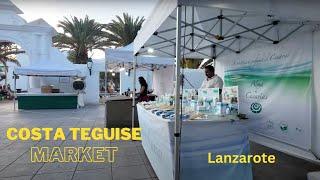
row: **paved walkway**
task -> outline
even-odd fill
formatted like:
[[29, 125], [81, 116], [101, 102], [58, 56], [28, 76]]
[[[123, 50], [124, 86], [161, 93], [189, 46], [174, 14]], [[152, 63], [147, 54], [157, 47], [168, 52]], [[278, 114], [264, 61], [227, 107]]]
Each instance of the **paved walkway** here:
[[[31, 128], [34, 127], [50, 127], [54, 128], [61, 127], [65, 129], [72, 127], [104, 127], [104, 106], [87, 106], [86, 108], [77, 110], [33, 110], [27, 111], [25, 110], [13, 111], [13, 104], [9, 103], [0, 103], [0, 180], [10, 179], [11, 180], [25, 180], [30, 179], [37, 180], [41, 179], [78, 180], [86, 180], [88, 179], [97, 180], [101, 179], [106, 180], [125, 180], [136, 179], [157, 180], [156, 176], [149, 163], [143, 150], [140, 142], [136, 142], [128, 141], [124, 142], [92, 141], [72, 141], [69, 136], [66, 141], [11, 141], [7, 140], [6, 135], [7, 128], [12, 127], [18, 128], [25, 127]], [[37, 145], [42, 146], [58, 146], [62, 147], [71, 146], [118, 146], [119, 150], [116, 154], [116, 162], [112, 164], [102, 163], [31, 163], [30, 158], [30, 147]]]
[[[53, 127], [51, 128], [61, 127], [65, 129], [72, 127], [104, 127], [105, 123], [104, 118], [104, 106], [87, 106], [86, 108], [77, 110], [51, 110], [13, 111], [13, 104], [0, 102], [0, 180], [48, 179], [71, 180], [86, 180], [88, 179], [97, 180], [101, 179], [106, 180], [129, 180], [134, 179], [157, 180], [156, 176], [149, 163], [140, 142], [124, 141], [126, 142], [76, 141], [71, 141], [69, 136], [66, 141], [43, 141], [38, 142], [28, 141], [19, 141], [13, 142], [6, 139], [6, 128], [13, 127], [19, 128], [24, 127]], [[44, 146], [115, 146], [119, 147], [119, 151], [116, 156], [116, 162], [112, 164], [96, 163], [30, 163], [30, 147], [35, 145]], [[251, 142], [251, 154], [258, 154], [264, 153], [271, 154], [275, 154], [278, 160], [276, 164], [255, 164], [253, 167], [254, 180], [307, 180], [306, 174], [311, 171], [320, 171], [320, 166], [305, 161], [257, 144]]]

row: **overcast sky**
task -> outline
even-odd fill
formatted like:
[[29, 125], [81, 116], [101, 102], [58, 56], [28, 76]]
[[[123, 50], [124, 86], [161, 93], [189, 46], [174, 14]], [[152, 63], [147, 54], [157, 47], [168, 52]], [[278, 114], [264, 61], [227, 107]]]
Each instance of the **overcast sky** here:
[[[122, 15], [123, 12], [126, 12], [134, 16], [143, 16], [147, 18], [154, 7], [157, 1], [158, 0], [10, 0], [24, 12], [21, 16], [29, 22], [36, 19], [41, 18], [45, 20], [51, 25], [56, 28], [59, 20], [62, 20], [64, 16], [69, 17], [71, 16], [84, 17], [87, 15], [91, 18], [101, 23], [107, 23], [114, 19], [116, 15]], [[104, 53], [99, 52], [95, 52], [94, 58], [104, 58]], [[60, 31], [59, 29], [56, 30]]]

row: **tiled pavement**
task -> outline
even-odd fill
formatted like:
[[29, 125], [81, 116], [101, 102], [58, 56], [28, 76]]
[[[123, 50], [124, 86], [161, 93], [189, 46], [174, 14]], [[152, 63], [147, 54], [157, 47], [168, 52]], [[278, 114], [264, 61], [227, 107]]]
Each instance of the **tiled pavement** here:
[[[57, 180], [86, 180], [88, 179], [97, 180], [101, 179], [106, 180], [128, 180], [135, 179], [158, 180], [148, 161], [140, 142], [124, 141], [117, 142], [95, 141], [70, 141], [70, 135], [67, 141], [47, 141], [33, 142], [29, 141], [19, 142], [13, 142], [6, 139], [6, 130], [10, 127], [54, 127], [52, 128], [61, 127], [67, 129], [70, 127], [104, 127], [105, 123], [104, 118], [104, 106], [87, 106], [86, 108], [77, 110], [44, 110], [22, 111], [13, 111], [13, 104], [0, 102], [0, 180], [27, 180], [31, 179], [36, 180], [48, 179]], [[119, 151], [116, 155], [116, 161], [114, 164], [94, 163], [30, 163], [30, 147], [35, 145], [44, 146], [115, 146], [119, 147]], [[260, 154], [264, 153], [271, 154], [275, 154], [278, 160], [277, 165], [261, 165], [257, 164], [253, 166], [253, 172], [254, 180], [274, 180], [297, 179], [306, 180], [306, 174], [311, 171], [320, 171], [320, 165], [313, 164], [266, 147], [251, 142], [251, 154]]]
[[[6, 130], [10, 127], [15, 127], [17, 128], [26, 127], [30, 128], [35, 127], [53, 127], [51, 128], [61, 127], [65, 129], [72, 127], [104, 127], [105, 123], [104, 118], [104, 106], [88, 106], [84, 109], [72, 110], [32, 110], [28, 111], [24, 110], [14, 111], [12, 103], [6, 103], [0, 102], [0, 180], [27, 180], [31, 179], [36, 180], [46, 179], [73, 180], [86, 180], [88, 179], [97, 180], [101, 179], [106, 180], [129, 180], [133, 179], [158, 180], [144, 152], [140, 142], [136, 141], [119, 141], [115, 142], [101, 141], [71, 141], [69, 135], [66, 141], [10, 141], [6, 139]], [[106, 163], [31, 163], [30, 158], [30, 146], [58, 146], [62, 147], [69, 146], [116, 146], [120, 148], [116, 155], [116, 160], [114, 164]]]

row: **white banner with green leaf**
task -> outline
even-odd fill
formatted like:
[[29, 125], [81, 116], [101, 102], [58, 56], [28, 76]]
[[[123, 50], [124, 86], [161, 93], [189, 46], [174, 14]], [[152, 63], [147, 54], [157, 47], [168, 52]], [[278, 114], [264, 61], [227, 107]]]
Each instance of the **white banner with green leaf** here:
[[312, 39], [311, 35], [306, 34], [276, 45], [256, 45], [256, 47], [238, 55], [230, 55], [220, 58], [218, 68], [223, 66], [225, 86], [239, 86], [239, 90], [240, 112], [245, 113], [250, 118], [251, 130], [252, 131], [304, 149], [310, 149], [311, 140], [311, 98], [310, 100], [311, 90], [312, 60]]

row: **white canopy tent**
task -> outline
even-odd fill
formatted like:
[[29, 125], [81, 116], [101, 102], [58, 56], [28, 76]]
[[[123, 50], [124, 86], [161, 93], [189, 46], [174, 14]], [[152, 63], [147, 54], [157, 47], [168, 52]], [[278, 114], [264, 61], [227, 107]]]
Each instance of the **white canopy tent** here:
[[67, 77], [83, 77], [83, 76], [81, 71], [71, 66], [63, 66], [56, 64], [58, 65], [49, 65], [49, 67], [47, 63], [45, 64], [38, 64], [30, 66], [24, 67], [19, 67], [15, 68], [14, 72], [16, 75], [33, 76], [44, 76]]
[[[112, 64], [133, 63], [134, 59], [133, 48], [133, 43], [132, 43], [128, 45], [127, 46], [114, 49], [107, 49], [105, 55], [106, 53], [106, 63], [108, 64]], [[172, 65], [174, 64], [174, 60], [173, 58], [169, 58], [159, 57], [151, 55], [146, 55], [144, 56], [139, 56], [137, 60], [137, 64], [141, 64], [139, 65], [145, 64], [164, 65]]]
[[[151, 55], [135, 56], [133, 52], [133, 43], [132, 43], [128, 45], [127, 46], [114, 49], [106, 49], [105, 54], [106, 63], [105, 68], [105, 85], [107, 88], [107, 72], [109, 68], [113, 69], [118, 68], [122, 65], [123, 68], [127, 66], [127, 69], [133, 70], [133, 82], [134, 88], [132, 89], [135, 89], [136, 79], [136, 68], [138, 68], [152, 70], [155, 68], [159, 68], [156, 66], [161, 66], [174, 65], [174, 59], [169, 57], [159, 57]], [[134, 127], [135, 107], [136, 106], [135, 102], [135, 98], [133, 98], [132, 105], [132, 127]], [[135, 91], [133, 91], [133, 97], [135, 97]], [[149, 69], [145, 66], [151, 66], [150, 69]]]
[[77, 66], [66, 59], [64, 55], [62, 55], [60, 51], [58, 49], [54, 48], [53, 48], [50, 53], [50, 58], [46, 59], [42, 59], [39, 61], [32, 62], [29, 66], [16, 67], [14, 70], [14, 74], [18, 75], [33, 76], [55, 76], [59, 77], [63, 76], [70, 77], [84, 77], [85, 75], [84, 70], [78, 66]]
[[[134, 42], [134, 54], [139, 55], [147, 53], [147, 48], [154, 48], [156, 56], [173, 57], [177, 57], [175, 77], [180, 77], [180, 61], [183, 57], [196, 58], [207, 58], [215, 60], [225, 54], [239, 54], [244, 52], [255, 43], [259, 42], [271, 44], [278, 44], [287, 39], [301, 28], [309, 25], [312, 29], [320, 24], [320, 14], [318, 10], [320, 7], [320, 2], [311, 0], [303, 1], [296, 0], [292, 1], [270, 0], [265, 1], [261, 0], [256, 1], [246, 0], [237, 1], [225, 0], [212, 1], [206, 0], [199, 0], [195, 1], [187, 0], [160, 0], [140, 31], [137, 36]], [[175, 114], [175, 175], [175, 179], [179, 180], [179, 153], [180, 135], [181, 131], [180, 126], [181, 122], [180, 111], [180, 78], [176, 78], [175, 91]]]
[[[108, 71], [106, 70], [113, 71], [117, 71], [127, 69], [128, 73], [133, 71], [133, 66], [135, 57], [133, 53], [133, 43], [132, 43], [128, 45], [127, 46], [114, 49], [106, 49], [105, 54], [106, 63], [105, 68], [106, 73]], [[159, 57], [152, 55], [154, 53], [149, 53], [148, 55], [140, 56], [138, 56], [136, 64], [137, 64], [136, 68], [143, 71], [145, 70], [150, 71], [161, 69], [163, 67], [170, 66], [174, 65], [174, 60], [173, 58], [163, 57]], [[107, 79], [105, 76], [105, 80]], [[107, 83], [106, 81], [105, 84]]]
[[[32, 63], [30, 66], [20, 67], [15, 67], [13, 74], [14, 74], [14, 93], [16, 93], [16, 79], [18, 75], [25, 76], [36, 77], [34, 76], [49, 77], [85, 77], [84, 73], [78, 68], [77, 68], [70, 62], [58, 59], [54, 61], [52, 60], [44, 61], [40, 61], [36, 63]], [[15, 108], [15, 100], [14, 102], [14, 110]]]
[[[257, 0], [259, 1], [244, 0], [235, 2], [228, 0], [218, 1], [200, 0], [196, 1], [184, 0], [161, 0], [156, 6], [151, 15], [147, 20], [134, 41], [134, 53], [146, 53], [145, 48], [153, 47], [158, 55], [165, 56], [175, 56], [174, 52], [176, 21], [176, 7], [183, 4], [182, 13], [182, 38], [186, 38], [186, 45], [184, 49], [189, 57], [197, 57], [210, 58], [215, 57], [222, 52], [232, 52], [236, 53], [240, 50], [240, 53], [252, 40], [259, 41], [263, 41], [277, 44], [279, 41], [283, 40], [305, 24], [317, 24], [320, 22], [319, 13], [316, 9], [320, 6], [320, 2], [310, 0], [302, 2], [298, 0], [292, 1], [269, 1]], [[291, 31], [282, 32], [285, 26], [292, 27]], [[216, 52], [214, 57], [211, 46], [216, 45]], [[239, 50], [238, 41], [242, 42]]]

